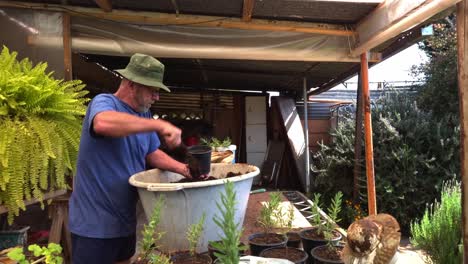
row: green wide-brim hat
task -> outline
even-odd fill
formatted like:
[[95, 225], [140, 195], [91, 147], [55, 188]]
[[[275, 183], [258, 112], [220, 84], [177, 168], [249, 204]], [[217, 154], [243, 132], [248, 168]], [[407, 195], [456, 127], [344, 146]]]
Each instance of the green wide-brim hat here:
[[114, 70], [127, 79], [131, 81], [158, 89], [162, 89], [170, 93], [170, 89], [162, 83], [163, 79], [165, 66], [159, 61], [151, 56], [143, 54], [137, 53], [131, 57], [129, 64], [123, 69]]

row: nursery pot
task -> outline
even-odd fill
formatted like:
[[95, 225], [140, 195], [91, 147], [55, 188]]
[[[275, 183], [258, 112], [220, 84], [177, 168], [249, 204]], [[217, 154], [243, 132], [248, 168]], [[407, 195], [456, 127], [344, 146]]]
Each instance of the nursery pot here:
[[[246, 164], [212, 164], [210, 175], [219, 179], [207, 181], [176, 183], [185, 177], [179, 174], [155, 169], [138, 173], [130, 177], [129, 183], [137, 188], [146, 217], [150, 218], [157, 199], [162, 196], [165, 200], [159, 225], [160, 230], [167, 233], [162, 237], [158, 246], [161, 251], [169, 252], [189, 249], [189, 243], [185, 236], [190, 225], [198, 222], [205, 212], [206, 220], [196, 252], [207, 252], [208, 241], [221, 240], [222, 229], [214, 223], [213, 218], [219, 212], [216, 204], [220, 201], [221, 195], [226, 193], [224, 184], [227, 180], [233, 183], [237, 202], [234, 218], [235, 223], [243, 223], [253, 178], [259, 174], [259, 168]], [[241, 175], [224, 179], [229, 172], [235, 172]]]
[[211, 258], [208, 255], [204, 254], [197, 254], [191, 255], [190, 252], [185, 251], [183, 252], [179, 252], [173, 255], [170, 259], [171, 263], [176, 264], [186, 264], [190, 263], [205, 264], [212, 264], [213, 262]]
[[[308, 263], [313, 263], [312, 260], [311, 253], [310, 253], [313, 248], [327, 244], [328, 240], [310, 237], [310, 235], [314, 233], [315, 228], [309, 228], [311, 229], [306, 229], [301, 231], [299, 234], [300, 235], [304, 251], [308, 253], [309, 255], [309, 259]], [[333, 231], [335, 235], [333, 239], [331, 240], [334, 245], [335, 243], [335, 245], [341, 240], [342, 236], [339, 232]]]
[[287, 246], [289, 247], [300, 248], [301, 248], [301, 238], [298, 232], [287, 232], [286, 234], [288, 238]]
[[[323, 246], [319, 246], [312, 249], [310, 253], [311, 255], [311, 259], [313, 259], [313, 264], [343, 264], [345, 263], [341, 260], [341, 256], [338, 260], [329, 259], [329, 258], [325, 256], [320, 252], [324, 252], [327, 249], [328, 245], [321, 245]], [[334, 248], [338, 248], [341, 250], [344, 248], [341, 246], [331, 246]]]
[[212, 150], [211, 147], [202, 145], [194, 145], [196, 146], [192, 146], [187, 149], [189, 154], [195, 158], [198, 162], [199, 167], [199, 171], [201, 175], [208, 175], [210, 171], [211, 163], [211, 154]]
[[300, 249], [291, 247], [277, 247], [273, 248], [269, 248], [264, 250], [260, 253], [260, 257], [269, 258], [273, 258], [286, 259], [296, 264], [305, 264], [307, 259], [308, 259], [308, 254], [304, 251]]
[[[217, 253], [221, 253], [218, 250], [213, 247], [211, 243], [214, 242], [221, 242], [221, 240], [217, 240], [219, 241], [210, 241], [208, 244], [208, 255], [210, 256], [212, 260], [216, 260], [218, 258], [214, 255], [215, 251]], [[245, 250], [239, 250], [239, 255], [241, 256], [245, 254]], [[245, 247], [245, 244], [242, 242], [240, 242], [239, 245], [241, 247]]]
[[[287, 241], [287, 236], [282, 234], [270, 233], [255, 233], [251, 235], [250, 235], [248, 239], [248, 241], [250, 249], [250, 255], [257, 256], [259, 256], [262, 251], [269, 248], [278, 247], [286, 247]], [[261, 242], [257, 241], [261, 239]]]

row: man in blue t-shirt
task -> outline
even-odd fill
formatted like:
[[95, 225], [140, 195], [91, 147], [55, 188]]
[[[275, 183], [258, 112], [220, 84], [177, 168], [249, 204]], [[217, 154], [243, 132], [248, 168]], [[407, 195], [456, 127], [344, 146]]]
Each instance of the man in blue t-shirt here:
[[124, 78], [115, 94], [99, 94], [90, 102], [83, 124], [73, 191], [69, 205], [69, 227], [72, 234], [72, 264], [101, 264], [128, 263], [135, 252], [136, 228], [136, 205], [138, 197], [136, 189], [129, 184], [129, 177], [150, 167], [154, 167], [175, 172], [191, 178], [188, 166], [173, 159], [159, 149], [160, 141], [158, 133], [169, 147], [177, 147], [181, 142], [181, 130], [164, 120], [153, 119], [149, 109], [154, 102], [159, 99], [159, 89], [171, 92], [162, 82], [164, 71], [164, 65], [154, 58], [143, 54], [134, 54], [125, 69], [117, 70]]

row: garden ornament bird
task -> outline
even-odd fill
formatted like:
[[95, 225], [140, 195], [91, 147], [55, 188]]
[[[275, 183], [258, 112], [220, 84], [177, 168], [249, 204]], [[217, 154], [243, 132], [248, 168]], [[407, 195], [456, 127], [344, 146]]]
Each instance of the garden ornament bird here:
[[345, 264], [389, 264], [396, 252], [399, 245], [401, 236], [400, 227], [395, 218], [387, 214], [378, 214], [369, 216], [354, 222], [350, 225], [347, 231], [347, 242], [343, 251], [343, 260]]

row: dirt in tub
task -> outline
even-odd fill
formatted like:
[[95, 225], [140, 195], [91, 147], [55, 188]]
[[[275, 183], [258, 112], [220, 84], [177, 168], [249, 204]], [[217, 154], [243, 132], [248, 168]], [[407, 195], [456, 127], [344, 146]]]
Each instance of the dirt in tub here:
[[[218, 178], [211, 176], [209, 176], [205, 178], [194, 178], [190, 179], [188, 178], [184, 178], [176, 182], [171, 182], [174, 183], [179, 183], [196, 182], [200, 182], [204, 181], [217, 180]], [[228, 172], [226, 175], [226, 177], [219, 177], [222, 178], [228, 178], [238, 176], [243, 174], [240, 172]]]

